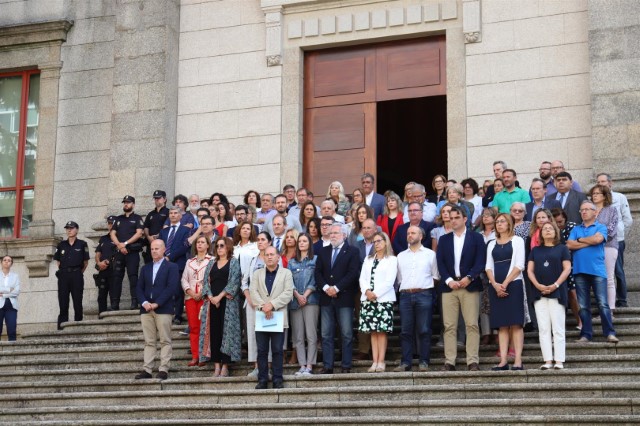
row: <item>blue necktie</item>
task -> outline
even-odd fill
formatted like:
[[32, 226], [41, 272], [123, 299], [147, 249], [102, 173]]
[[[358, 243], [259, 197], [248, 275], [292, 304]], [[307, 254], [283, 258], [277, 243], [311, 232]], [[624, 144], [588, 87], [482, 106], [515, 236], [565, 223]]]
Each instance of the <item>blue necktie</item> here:
[[559, 202], [560, 202], [562, 208], [564, 208], [565, 198], [566, 193], [565, 195], [565, 193], [561, 193], [560, 196]]
[[173, 242], [175, 235], [175, 225], [173, 225], [172, 227], [171, 225], [171, 230], [168, 237], [167, 244], [167, 250], [169, 250]]
[[334, 250], [331, 262], [331, 266], [333, 269], [334, 264], [339, 252], [339, 248], [337, 247], [332, 250]]
[[280, 237], [276, 237], [276, 242], [275, 246], [278, 252], [280, 251], [281, 239]]

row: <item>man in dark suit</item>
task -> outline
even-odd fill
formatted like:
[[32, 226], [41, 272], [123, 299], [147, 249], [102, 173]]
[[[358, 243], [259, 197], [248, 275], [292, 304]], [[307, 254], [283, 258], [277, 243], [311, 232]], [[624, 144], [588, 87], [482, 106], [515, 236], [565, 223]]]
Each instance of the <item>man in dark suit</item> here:
[[581, 203], [587, 199], [585, 194], [572, 189], [573, 180], [571, 174], [564, 171], [557, 174], [554, 179], [557, 193], [550, 195], [545, 198], [545, 202], [550, 202], [552, 199], [558, 201], [567, 215], [569, 221], [578, 224], [582, 223], [581, 213], [579, 212]]
[[375, 179], [373, 175], [369, 173], [366, 173], [361, 176], [361, 185], [364, 192], [365, 198], [365, 203], [369, 206], [374, 210], [374, 219], [383, 214], [385, 202], [385, 197], [382, 195], [374, 192], [374, 187]]
[[409, 222], [405, 223], [397, 228], [396, 234], [392, 243], [392, 247], [396, 255], [408, 248], [407, 237], [407, 231], [410, 226], [418, 226], [424, 230], [424, 237], [422, 240], [422, 245], [427, 248], [431, 248], [431, 230], [437, 226], [434, 223], [423, 220], [423, 207], [421, 203], [416, 202], [412, 202], [407, 206]]
[[342, 373], [350, 373], [352, 365], [352, 353], [354, 306], [361, 266], [358, 251], [355, 247], [350, 247], [345, 240], [348, 233], [346, 226], [339, 224], [333, 224], [330, 230], [331, 245], [322, 248], [319, 252], [315, 272], [316, 287], [320, 290], [321, 325], [323, 362], [322, 374], [332, 374], [334, 363], [334, 342], [336, 323], [339, 325], [342, 339]]
[[151, 242], [151, 255], [153, 263], [145, 264], [141, 270], [136, 289], [136, 296], [141, 305], [141, 321], [145, 342], [143, 371], [134, 377], [138, 379], [151, 379], [156, 353], [156, 340], [160, 341], [160, 362], [159, 371], [156, 377], [162, 380], [168, 379], [169, 364], [172, 354], [171, 329], [171, 322], [173, 314], [173, 298], [177, 290], [180, 276], [177, 265], [165, 260], [165, 243], [159, 239]]
[[466, 223], [467, 219], [465, 209], [453, 206], [450, 212], [450, 221], [453, 232], [443, 235], [439, 240], [436, 256], [442, 285], [442, 304], [444, 331], [445, 359], [444, 371], [454, 371], [457, 357], [457, 331], [459, 312], [461, 311], [466, 327], [466, 346], [467, 366], [470, 371], [479, 371], [479, 340], [480, 336], [478, 323], [480, 300], [480, 293], [483, 289], [480, 274], [485, 268], [486, 256], [486, 249], [483, 237], [478, 233], [466, 230]]
[[525, 204], [526, 213], [524, 220], [528, 221], [532, 221], [535, 214], [539, 209], [546, 209], [550, 210], [554, 208], [562, 208], [559, 202], [555, 200], [546, 201], [547, 185], [541, 178], [533, 178], [530, 189], [532, 201]]
[[[191, 234], [191, 229], [181, 224], [182, 212], [180, 208], [176, 206], [172, 206], [169, 210], [169, 218], [170, 224], [160, 232], [160, 238], [165, 244], [166, 249], [165, 254], [165, 259], [177, 265], [180, 276], [184, 270], [190, 247], [188, 239]], [[175, 296], [174, 305], [175, 318], [173, 322], [178, 325], [182, 323], [182, 317], [184, 306], [184, 294], [180, 286], [181, 285], [177, 285], [178, 290]]]

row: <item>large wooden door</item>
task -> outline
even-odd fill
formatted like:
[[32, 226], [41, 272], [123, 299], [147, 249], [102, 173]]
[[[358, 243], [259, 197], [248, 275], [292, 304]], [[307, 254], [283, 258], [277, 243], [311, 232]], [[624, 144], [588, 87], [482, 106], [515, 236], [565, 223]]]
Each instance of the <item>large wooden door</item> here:
[[427, 38], [385, 43], [371, 46], [332, 49], [310, 52], [305, 55], [304, 114], [304, 143], [303, 176], [304, 185], [320, 196], [326, 191], [330, 182], [334, 180], [340, 180], [348, 193], [360, 185], [360, 176], [365, 172], [376, 174], [376, 102], [389, 100], [441, 95], [446, 94], [445, 59], [445, 36]]

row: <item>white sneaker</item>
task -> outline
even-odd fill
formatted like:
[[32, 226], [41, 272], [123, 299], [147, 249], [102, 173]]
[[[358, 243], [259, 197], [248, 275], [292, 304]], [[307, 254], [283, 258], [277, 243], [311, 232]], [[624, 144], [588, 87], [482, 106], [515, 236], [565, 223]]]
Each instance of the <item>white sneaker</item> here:
[[247, 376], [257, 378], [259, 373], [258, 369], [256, 368], [249, 372]]
[[312, 370], [311, 368], [305, 368], [305, 370], [302, 374], [302, 376], [311, 376], [313, 375]]
[[305, 372], [307, 369], [305, 367], [301, 367], [294, 375], [295, 376], [302, 376]]

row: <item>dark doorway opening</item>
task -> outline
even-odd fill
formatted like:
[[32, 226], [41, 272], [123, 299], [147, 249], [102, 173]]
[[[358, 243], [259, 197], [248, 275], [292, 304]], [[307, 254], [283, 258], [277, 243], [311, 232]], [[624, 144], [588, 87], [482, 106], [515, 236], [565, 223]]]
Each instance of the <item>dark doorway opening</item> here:
[[377, 102], [377, 192], [382, 193], [390, 189], [394, 191], [402, 198], [404, 193], [404, 185], [411, 180], [425, 185], [428, 195], [433, 192], [431, 185], [433, 177], [438, 174], [447, 175], [447, 143], [446, 96], [432, 96], [427, 97]]

